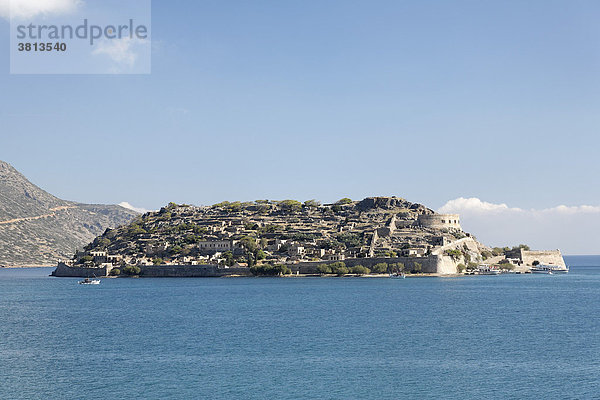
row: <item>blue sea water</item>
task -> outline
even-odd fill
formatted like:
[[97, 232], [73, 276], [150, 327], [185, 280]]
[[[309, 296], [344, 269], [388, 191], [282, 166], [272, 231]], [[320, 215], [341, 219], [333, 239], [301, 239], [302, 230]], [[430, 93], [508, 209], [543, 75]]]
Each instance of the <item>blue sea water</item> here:
[[51, 269], [0, 270], [0, 399], [408, 399], [431, 398], [456, 399], [587, 399], [600, 397], [600, 257], [566, 259], [573, 266], [569, 275], [514, 275], [449, 278], [413, 278], [402, 280], [362, 278], [104, 279], [99, 286], [79, 286], [76, 279], [47, 277]]

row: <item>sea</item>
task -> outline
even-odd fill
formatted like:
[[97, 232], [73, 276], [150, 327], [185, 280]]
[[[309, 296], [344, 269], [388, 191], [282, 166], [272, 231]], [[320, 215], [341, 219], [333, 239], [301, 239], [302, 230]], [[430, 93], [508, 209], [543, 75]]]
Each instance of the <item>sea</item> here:
[[78, 285], [78, 279], [48, 277], [52, 269], [0, 269], [0, 399], [595, 399], [600, 398], [600, 256], [565, 257], [572, 270], [568, 275], [516, 275], [394, 279], [384, 278], [204, 278], [104, 279], [100, 285]]

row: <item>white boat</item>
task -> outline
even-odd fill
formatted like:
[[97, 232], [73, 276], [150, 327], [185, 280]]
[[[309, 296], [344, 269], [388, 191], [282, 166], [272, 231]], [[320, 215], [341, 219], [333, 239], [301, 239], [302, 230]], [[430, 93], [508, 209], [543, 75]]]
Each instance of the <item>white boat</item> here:
[[569, 272], [569, 271], [568, 267], [561, 267], [554, 265], [549, 265], [539, 264], [531, 268], [531, 273], [538, 274], [565, 274]]
[[405, 279], [405, 277], [406, 277], [404, 273], [390, 273], [389, 276], [390, 278], [397, 279]]
[[483, 264], [478, 266], [478, 270], [477, 270], [479, 275], [498, 275], [502, 272], [500, 270], [491, 266], [486, 264]]
[[96, 285], [100, 284], [100, 280], [98, 279], [94, 279], [86, 278], [83, 280], [78, 282], [79, 284], [90, 285]]

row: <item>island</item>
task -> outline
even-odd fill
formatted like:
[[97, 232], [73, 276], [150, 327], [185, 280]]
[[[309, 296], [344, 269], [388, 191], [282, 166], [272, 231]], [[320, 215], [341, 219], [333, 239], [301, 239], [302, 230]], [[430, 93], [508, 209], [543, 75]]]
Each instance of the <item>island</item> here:
[[563, 270], [566, 265], [559, 250], [533, 251], [526, 245], [500, 248], [491, 248], [479, 242], [473, 234], [462, 231], [459, 214], [439, 214], [421, 204], [413, 203], [398, 197], [368, 197], [358, 202], [345, 197], [332, 204], [322, 204], [314, 199], [302, 202], [294, 200], [259, 200], [251, 202], [224, 202], [208, 206], [179, 205], [172, 203], [155, 212], [149, 212], [137, 217], [130, 223], [115, 229], [108, 229], [68, 260], [60, 260], [52, 275], [59, 277], [117, 277], [122, 276], [165, 277], [299, 276], [311, 275], [326, 276], [373, 276], [394, 274], [419, 275], [447, 275], [498, 272], [528, 273], [535, 265], [550, 265]]

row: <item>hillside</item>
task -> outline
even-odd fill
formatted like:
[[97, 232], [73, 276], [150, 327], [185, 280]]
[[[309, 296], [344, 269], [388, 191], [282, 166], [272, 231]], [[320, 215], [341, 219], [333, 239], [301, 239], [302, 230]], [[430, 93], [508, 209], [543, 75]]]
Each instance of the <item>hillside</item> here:
[[117, 205], [99, 205], [83, 204], [62, 200], [44, 191], [30, 182], [8, 163], [0, 161], [0, 265], [11, 266], [40, 265], [55, 265], [57, 258], [68, 258], [76, 248], [83, 246], [110, 227], [116, 227], [127, 223], [138, 214]]
[[460, 228], [458, 216], [437, 214], [423, 205], [395, 197], [372, 197], [359, 201], [343, 199], [333, 204], [322, 205], [314, 199], [303, 203], [294, 200], [242, 202], [226, 202], [204, 207], [171, 204], [156, 212], [147, 213], [134, 219], [129, 225], [105, 232], [86, 247], [85, 252], [77, 254], [73, 261], [79, 264], [93, 261], [97, 263], [108, 262], [123, 265], [174, 264], [178, 265], [211, 263], [225, 265], [267, 263], [284, 263], [321, 260], [336, 261], [355, 258], [400, 257], [426, 257], [461, 239], [469, 239], [471, 247], [461, 244], [461, 250], [468, 259], [478, 260], [485, 249]]

